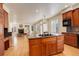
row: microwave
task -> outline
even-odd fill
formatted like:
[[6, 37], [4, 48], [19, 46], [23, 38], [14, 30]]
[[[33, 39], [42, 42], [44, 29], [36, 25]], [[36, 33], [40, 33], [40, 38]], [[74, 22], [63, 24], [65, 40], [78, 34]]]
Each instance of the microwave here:
[[63, 26], [71, 26], [71, 19], [64, 19], [63, 22]]

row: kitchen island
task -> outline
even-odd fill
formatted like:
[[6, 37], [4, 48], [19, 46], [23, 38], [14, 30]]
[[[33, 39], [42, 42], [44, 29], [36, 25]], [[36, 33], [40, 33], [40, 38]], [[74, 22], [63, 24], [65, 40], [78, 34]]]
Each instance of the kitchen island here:
[[31, 37], [27, 38], [29, 39], [29, 55], [32, 56], [47, 56], [56, 55], [54, 54], [62, 53], [64, 49], [64, 36], [62, 35], [53, 35], [51, 36], [47, 36], [39, 37], [41, 36], [37, 37]]

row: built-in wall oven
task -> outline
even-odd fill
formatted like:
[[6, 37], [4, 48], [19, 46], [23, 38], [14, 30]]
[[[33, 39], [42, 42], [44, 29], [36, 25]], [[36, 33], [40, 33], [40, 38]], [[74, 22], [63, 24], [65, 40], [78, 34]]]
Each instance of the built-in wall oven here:
[[71, 19], [64, 19], [63, 22], [63, 26], [71, 26]]

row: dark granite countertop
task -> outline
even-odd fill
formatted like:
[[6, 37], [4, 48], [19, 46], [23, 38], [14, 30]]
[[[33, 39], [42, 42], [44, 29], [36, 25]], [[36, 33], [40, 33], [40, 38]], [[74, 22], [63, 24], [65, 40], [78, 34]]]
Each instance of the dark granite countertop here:
[[73, 34], [79, 34], [79, 32], [63, 32], [61, 33]]
[[53, 37], [62, 36], [64, 34], [53, 34], [50, 36], [29, 36], [28, 39], [37, 39], [37, 38], [39, 39], [42, 38], [40, 39], [44, 38]]

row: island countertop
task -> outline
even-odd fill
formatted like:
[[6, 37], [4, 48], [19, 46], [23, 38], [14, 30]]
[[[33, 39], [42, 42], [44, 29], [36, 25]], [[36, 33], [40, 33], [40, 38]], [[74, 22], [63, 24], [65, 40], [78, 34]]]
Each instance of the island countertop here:
[[28, 39], [38, 39], [36, 38], [40, 39], [44, 38], [55, 37], [62, 36], [64, 34], [53, 34], [50, 36], [29, 36]]

